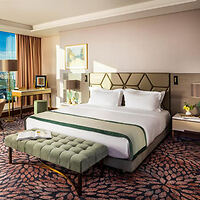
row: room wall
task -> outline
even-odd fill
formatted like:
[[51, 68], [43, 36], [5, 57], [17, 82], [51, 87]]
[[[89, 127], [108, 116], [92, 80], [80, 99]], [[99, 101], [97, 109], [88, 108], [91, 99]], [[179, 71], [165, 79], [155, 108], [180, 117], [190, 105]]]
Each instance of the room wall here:
[[47, 75], [48, 83], [48, 88], [49, 86], [52, 90], [52, 106], [55, 107], [56, 107], [57, 85], [56, 82], [57, 59], [57, 48], [55, 47], [59, 46], [60, 42], [60, 40], [59, 36], [52, 36], [54, 37], [50, 37], [42, 38], [42, 43], [41, 41], [42, 47], [42, 73], [43, 75]]
[[195, 11], [190, 11], [141, 19], [118, 23], [116, 23], [65, 32], [60, 32], [60, 44], [63, 49], [65, 45], [88, 43], [88, 50], [89, 72], [105, 71], [134, 72], [164, 72], [183, 73], [200, 72], [200, 44], [199, 46], [200, 38], [200, 10], [193, 10]]
[[[171, 75], [171, 106], [172, 114], [174, 114], [181, 111], [182, 112], [183, 112], [183, 108], [184, 102], [185, 102], [189, 103], [193, 105], [198, 103], [199, 101], [200, 103], [200, 98], [193, 98], [191, 92], [192, 94], [191, 87], [192, 83], [200, 83], [200, 73], [175, 73]], [[200, 114], [200, 109], [194, 108], [192, 111], [193, 114]], [[177, 76], [178, 78], [178, 85], [174, 85], [174, 76]]]
[[[58, 90], [54, 92], [54, 101], [61, 99], [60, 94], [60, 87], [59, 74], [60, 69], [64, 69], [64, 46], [77, 44], [88, 43], [88, 70], [81, 72], [157, 72], [162, 72], [179, 73], [180, 77], [180, 85], [174, 86], [172, 82], [172, 109], [173, 113], [182, 110], [182, 105], [185, 100], [193, 102], [194, 101], [189, 94], [190, 82], [192, 82], [193, 76], [189, 74], [181, 75], [181, 73], [200, 73], [200, 19], [200, 10], [192, 10], [194, 11], [189, 11], [172, 14], [122, 22], [87, 28], [64, 32], [60, 32], [59, 36], [44, 38], [42, 39], [43, 53], [43, 68], [45, 73], [50, 74], [50, 80], [49, 85]], [[191, 80], [187, 83], [187, 87], [184, 88], [184, 79]], [[194, 79], [200, 81], [200, 74], [196, 74]], [[55, 77], [57, 77], [57, 85], [55, 88]], [[57, 49], [59, 45], [59, 54], [58, 56]], [[57, 70], [56, 73], [55, 66]]]

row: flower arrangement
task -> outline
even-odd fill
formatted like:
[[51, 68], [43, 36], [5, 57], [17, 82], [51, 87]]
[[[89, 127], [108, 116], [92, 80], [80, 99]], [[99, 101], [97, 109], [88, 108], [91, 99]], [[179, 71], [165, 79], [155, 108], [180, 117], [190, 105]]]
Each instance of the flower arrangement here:
[[191, 112], [189, 111], [193, 110], [196, 105], [192, 105], [187, 103], [188, 102], [185, 102], [183, 108], [186, 112], [185, 114], [187, 115], [191, 115]]
[[67, 94], [67, 99], [69, 104], [78, 104], [79, 102], [79, 93], [75, 91], [69, 91]]
[[78, 104], [78, 100], [75, 96], [73, 98], [72, 96], [71, 102], [72, 100], [72, 104]]

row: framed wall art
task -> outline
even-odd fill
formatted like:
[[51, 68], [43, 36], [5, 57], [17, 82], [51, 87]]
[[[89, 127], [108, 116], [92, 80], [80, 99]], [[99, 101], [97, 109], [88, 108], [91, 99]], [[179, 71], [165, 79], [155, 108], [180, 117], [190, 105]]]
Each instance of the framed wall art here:
[[79, 69], [88, 69], [88, 45], [86, 44], [81, 44], [77, 45], [65, 46], [65, 63], [66, 69], [72, 70]]
[[35, 78], [35, 88], [43, 88], [47, 87], [47, 77], [44, 75], [36, 75]]

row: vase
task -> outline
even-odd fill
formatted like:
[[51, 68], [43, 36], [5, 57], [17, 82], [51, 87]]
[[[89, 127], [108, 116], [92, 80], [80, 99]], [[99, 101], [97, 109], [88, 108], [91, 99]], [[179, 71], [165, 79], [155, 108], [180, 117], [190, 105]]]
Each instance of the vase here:
[[190, 111], [186, 111], [185, 115], [186, 114], [187, 115], [191, 115], [191, 112]]

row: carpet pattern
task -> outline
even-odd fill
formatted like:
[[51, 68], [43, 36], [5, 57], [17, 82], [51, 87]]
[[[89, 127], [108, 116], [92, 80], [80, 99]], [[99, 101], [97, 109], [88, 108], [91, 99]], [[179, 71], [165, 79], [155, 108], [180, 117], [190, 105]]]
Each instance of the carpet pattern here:
[[[33, 164], [8, 164], [7, 149], [4, 145], [3, 141], [2, 132], [0, 132], [0, 199], [56, 199], [60, 200], [71, 199], [134, 199], [140, 200], [141, 199], [160, 199], [193, 200], [200, 199], [200, 148], [199, 144], [192, 141], [180, 141], [173, 142], [170, 137], [169, 137], [154, 150], [153, 152], [134, 173], [123, 173], [120, 171], [106, 166], [103, 178], [99, 176], [100, 171], [98, 166], [86, 173], [83, 179], [83, 195], [78, 197], [73, 187], [61, 176], [47, 169], [41, 168], [38, 165], [38, 160], [30, 156], [30, 162]], [[23, 130], [23, 120], [18, 119], [12, 123], [2, 123], [5, 129], [3, 134], [10, 134], [14, 133], [18, 130]], [[13, 154], [14, 162], [23, 162], [27, 161], [27, 155], [14, 151]], [[63, 172], [67, 173], [67, 169]], [[74, 178], [72, 174], [70, 178]]]

